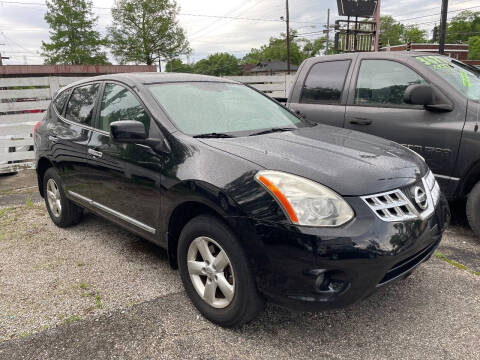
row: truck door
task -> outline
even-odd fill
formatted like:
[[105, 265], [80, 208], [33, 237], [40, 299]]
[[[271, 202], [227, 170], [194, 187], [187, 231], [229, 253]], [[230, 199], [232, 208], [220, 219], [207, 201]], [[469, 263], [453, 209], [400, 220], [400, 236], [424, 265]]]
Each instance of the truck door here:
[[[466, 113], [466, 103], [456, 102], [453, 111], [445, 112], [432, 111], [426, 110], [424, 106], [406, 104], [403, 99], [406, 88], [412, 84], [430, 83], [426, 79], [407, 64], [394, 60], [365, 58], [357, 63], [358, 73], [357, 79], [352, 83], [346, 111], [345, 127], [351, 129], [364, 132], [395, 141], [408, 147], [423, 156], [430, 167], [437, 177], [443, 189], [446, 190], [454, 169]], [[431, 84], [436, 90], [440, 91], [435, 85]]]
[[294, 86], [302, 88], [294, 92], [290, 100], [289, 107], [299, 115], [311, 121], [339, 127], [343, 127], [345, 114], [346, 102], [346, 94], [344, 94], [345, 83], [352, 59], [343, 60], [323, 61], [313, 64], [309, 69], [305, 79], [299, 78]]

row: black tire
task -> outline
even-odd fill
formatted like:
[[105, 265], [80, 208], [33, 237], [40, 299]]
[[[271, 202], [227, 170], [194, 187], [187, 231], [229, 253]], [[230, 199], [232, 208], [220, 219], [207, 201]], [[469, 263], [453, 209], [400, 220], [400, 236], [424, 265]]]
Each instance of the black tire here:
[[471, 228], [479, 240], [480, 238], [480, 182], [478, 182], [473, 188], [469, 195], [468, 194], [466, 209], [466, 213], [469, 224]]
[[[65, 194], [61, 180], [55, 168], [51, 167], [45, 172], [43, 182], [43, 190], [46, 207], [49, 214], [52, 220], [57, 226], [62, 228], [71, 226], [76, 224], [82, 219], [83, 209], [70, 201], [65, 195]], [[60, 197], [61, 209], [60, 213], [56, 215], [50, 206], [47, 193], [47, 184], [51, 178], [55, 183], [57, 185]]]
[[[252, 272], [248, 265], [247, 258], [244, 251], [236, 237], [228, 227], [220, 220], [212, 216], [200, 215], [187, 223], [181, 233], [178, 245], [178, 261], [181, 278], [187, 294], [195, 306], [205, 318], [223, 327], [238, 327], [254, 319], [264, 307], [264, 301], [258, 292]], [[207, 237], [215, 241], [226, 253], [230, 262], [235, 278], [233, 297], [229, 305], [223, 308], [215, 308], [202, 299], [192, 283], [187, 264], [187, 255], [191, 242], [200, 237]]]

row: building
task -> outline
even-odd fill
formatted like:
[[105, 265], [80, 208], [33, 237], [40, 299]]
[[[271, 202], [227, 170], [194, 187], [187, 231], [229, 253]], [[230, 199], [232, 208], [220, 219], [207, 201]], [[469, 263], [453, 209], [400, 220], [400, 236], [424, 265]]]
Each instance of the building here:
[[[463, 62], [472, 65], [480, 65], [480, 60], [468, 60], [468, 54], [469, 44], [445, 44], [445, 55]], [[410, 51], [425, 52], [429, 52], [438, 54], [439, 50], [439, 45], [430, 43], [412, 43], [410, 46]], [[392, 46], [388, 46], [383, 47], [381, 51], [408, 51], [408, 44], [403, 44], [401, 45]]]
[[[283, 61], [273, 61], [269, 60], [269, 61], [260, 62], [253, 68], [249, 70], [250, 74], [255, 75], [278, 75], [287, 73], [287, 63]], [[291, 73], [295, 73], [298, 69], [298, 66], [291, 64], [290, 69]]]

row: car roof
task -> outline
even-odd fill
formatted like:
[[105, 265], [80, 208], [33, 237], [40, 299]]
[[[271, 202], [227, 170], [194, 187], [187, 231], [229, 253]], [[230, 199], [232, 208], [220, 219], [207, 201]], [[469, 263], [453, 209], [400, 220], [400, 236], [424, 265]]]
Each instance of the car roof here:
[[238, 83], [238, 82], [224, 78], [212, 76], [186, 73], [170, 73], [148, 72], [139, 72], [137, 73], [123, 73], [103, 75], [86, 78], [79, 80], [68, 85], [64, 89], [76, 86], [93, 81], [105, 81], [107, 80], [123, 82], [131, 86], [139, 85], [163, 83], [182, 82], [213, 82], [234, 83]]

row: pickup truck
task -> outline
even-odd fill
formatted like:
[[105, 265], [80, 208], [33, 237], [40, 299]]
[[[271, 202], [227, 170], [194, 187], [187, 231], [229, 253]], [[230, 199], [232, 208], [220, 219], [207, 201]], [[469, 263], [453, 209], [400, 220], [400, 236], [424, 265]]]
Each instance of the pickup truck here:
[[400, 143], [422, 156], [433, 171], [443, 191], [449, 200], [466, 199], [466, 212], [470, 226], [480, 239], [480, 139], [479, 124], [480, 102], [480, 80], [477, 69], [451, 58], [430, 53], [412, 52], [377, 52], [346, 54], [311, 58], [304, 61], [298, 70], [287, 100], [287, 106], [301, 116], [311, 121], [368, 133]]

